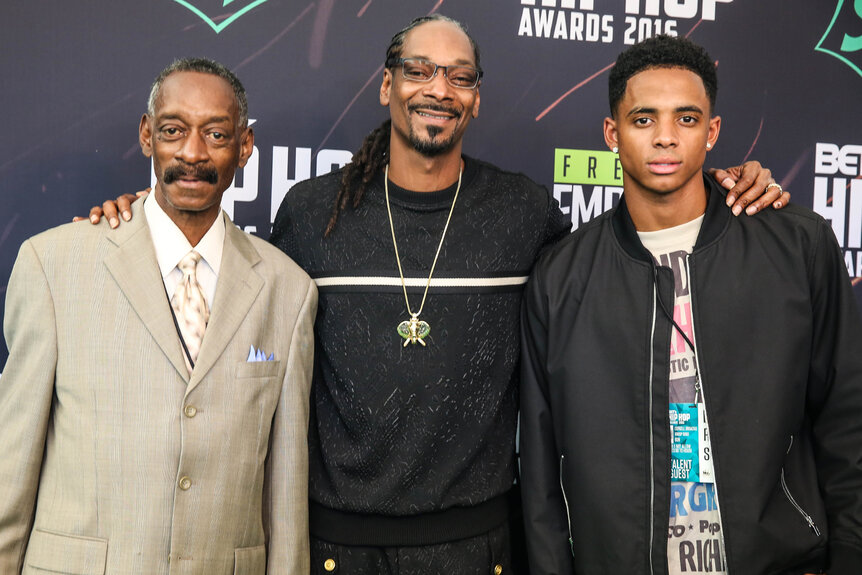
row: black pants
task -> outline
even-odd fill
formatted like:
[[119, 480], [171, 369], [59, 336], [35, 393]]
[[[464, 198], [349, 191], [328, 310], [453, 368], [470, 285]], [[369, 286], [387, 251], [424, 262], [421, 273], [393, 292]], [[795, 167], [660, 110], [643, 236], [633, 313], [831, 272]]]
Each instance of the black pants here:
[[432, 545], [408, 547], [360, 547], [334, 544], [311, 537], [311, 575], [347, 575], [525, 575], [512, 562], [512, 546], [509, 521], [483, 534], [475, 537]]

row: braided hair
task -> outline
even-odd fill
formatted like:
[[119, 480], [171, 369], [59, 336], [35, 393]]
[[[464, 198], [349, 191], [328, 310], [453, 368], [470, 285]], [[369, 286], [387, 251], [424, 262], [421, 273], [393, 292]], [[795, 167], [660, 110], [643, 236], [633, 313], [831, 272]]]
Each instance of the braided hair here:
[[[331, 216], [325, 230], [324, 237], [328, 237], [334, 229], [340, 213], [350, 203], [355, 209], [359, 205], [366, 189], [374, 177], [389, 161], [391, 129], [391, 120], [386, 120], [366, 136], [359, 149], [344, 168], [338, 192], [333, 207]], [[437, 13], [413, 19], [408, 25], [393, 36], [386, 52], [385, 67], [391, 70], [401, 56], [402, 49], [408, 33], [424, 23], [438, 21], [447, 22], [456, 26], [467, 36], [474, 51], [475, 66], [480, 69], [480, 54], [478, 45], [460, 22]]]

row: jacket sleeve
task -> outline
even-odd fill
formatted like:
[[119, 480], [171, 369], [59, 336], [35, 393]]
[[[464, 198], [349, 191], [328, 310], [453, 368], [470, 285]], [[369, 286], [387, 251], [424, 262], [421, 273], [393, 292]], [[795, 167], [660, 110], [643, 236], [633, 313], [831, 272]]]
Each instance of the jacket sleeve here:
[[54, 307], [47, 279], [32, 243], [28, 241], [22, 245], [8, 284], [4, 322], [4, 333], [9, 356], [0, 381], [0, 502], [0, 573], [17, 574], [21, 572], [33, 520], [47, 430], [51, 412], [57, 356], [57, 340]]
[[522, 310], [521, 413], [520, 444], [523, 505], [530, 572], [534, 575], [572, 574], [574, 569], [567, 506], [562, 487], [560, 453], [555, 440], [553, 416], [549, 399], [549, 383], [546, 369], [548, 321], [547, 301], [542, 286], [541, 273], [538, 265], [528, 285]]
[[313, 325], [316, 314], [318, 294], [315, 283], [307, 278], [308, 284], [305, 298], [295, 324], [280, 398], [273, 421], [264, 488], [264, 523], [268, 544], [266, 573], [270, 575], [308, 575], [310, 568], [310, 557], [308, 522], [308, 461], [307, 438], [309, 415], [309, 400], [313, 369], [314, 344]]
[[811, 282], [814, 328], [809, 378], [808, 405], [812, 419], [820, 487], [824, 497], [828, 517], [830, 568], [829, 575], [847, 575], [859, 573], [859, 567], [862, 563], [862, 320], [839, 246], [830, 227], [821, 219], [811, 267]]

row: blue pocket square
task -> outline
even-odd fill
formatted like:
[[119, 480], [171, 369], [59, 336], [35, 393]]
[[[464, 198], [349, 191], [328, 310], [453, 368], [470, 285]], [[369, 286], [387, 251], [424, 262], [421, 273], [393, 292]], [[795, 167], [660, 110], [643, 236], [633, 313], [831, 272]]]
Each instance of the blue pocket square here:
[[265, 353], [262, 349], [256, 350], [253, 345], [250, 348], [249, 353], [247, 358], [247, 362], [255, 362], [274, 361], [274, 354], [270, 354], [268, 358]]

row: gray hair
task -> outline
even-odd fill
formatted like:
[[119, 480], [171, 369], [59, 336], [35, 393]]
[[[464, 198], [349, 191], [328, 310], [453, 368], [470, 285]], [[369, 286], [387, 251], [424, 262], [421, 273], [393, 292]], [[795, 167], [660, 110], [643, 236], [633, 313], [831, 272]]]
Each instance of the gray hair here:
[[241, 129], [247, 127], [248, 119], [248, 105], [245, 89], [235, 74], [218, 62], [205, 58], [182, 58], [175, 61], [163, 70], [153, 82], [150, 92], [147, 105], [147, 112], [150, 117], [154, 117], [155, 109], [155, 103], [158, 98], [165, 79], [175, 72], [196, 72], [214, 75], [226, 80], [233, 90], [238, 106], [238, 124]]
[[480, 60], [480, 52], [479, 47], [475, 40], [468, 32], [466, 26], [458, 21], [444, 15], [438, 13], [434, 13], [426, 16], [418, 17], [413, 20], [405, 27], [393, 36], [386, 53], [385, 67], [392, 67], [401, 56], [403, 45], [407, 35], [411, 31], [415, 28], [427, 22], [447, 22], [454, 25], [467, 36], [474, 53], [475, 67], [481, 71]]

